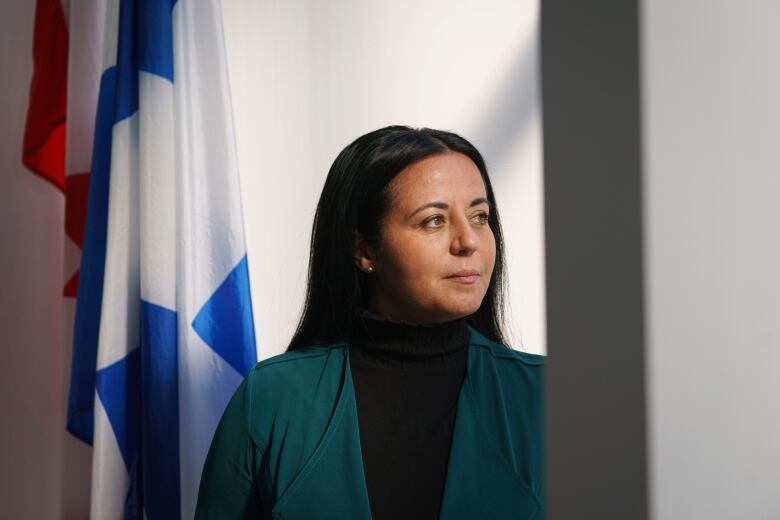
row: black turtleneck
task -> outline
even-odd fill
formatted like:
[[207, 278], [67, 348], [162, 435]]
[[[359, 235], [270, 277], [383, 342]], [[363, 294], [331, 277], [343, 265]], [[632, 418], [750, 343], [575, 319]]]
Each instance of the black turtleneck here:
[[356, 334], [350, 343], [350, 363], [356, 398], [363, 462], [373, 519], [437, 519], [442, 500], [459, 393], [465, 376], [469, 334], [464, 318], [436, 326], [417, 325], [383, 318], [361, 309]]

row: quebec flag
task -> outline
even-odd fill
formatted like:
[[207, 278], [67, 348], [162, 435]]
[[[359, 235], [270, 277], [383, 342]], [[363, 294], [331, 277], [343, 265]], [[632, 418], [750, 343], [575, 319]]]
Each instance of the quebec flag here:
[[106, 13], [101, 46], [103, 57], [76, 312], [67, 430], [93, 445], [91, 517], [101, 519], [128, 518], [168, 519], [193, 517], [202, 466], [215, 429], [228, 400], [257, 359], [232, 118], [219, 0], [109, 0], [99, 3]]

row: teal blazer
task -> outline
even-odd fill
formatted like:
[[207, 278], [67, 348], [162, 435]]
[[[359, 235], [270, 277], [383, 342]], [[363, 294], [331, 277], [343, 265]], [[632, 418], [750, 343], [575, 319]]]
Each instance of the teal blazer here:
[[[349, 360], [349, 344], [343, 343], [315, 345], [268, 358], [255, 366], [232, 397], [217, 428], [203, 469], [195, 517], [202, 519], [264, 518], [285, 519], [371, 519], [371, 514], [363, 467], [356, 404]], [[466, 376], [461, 386], [440, 515], [440, 519], [545, 519], [545, 476], [543, 455], [542, 376], [543, 356], [516, 351], [491, 341], [470, 326]]]

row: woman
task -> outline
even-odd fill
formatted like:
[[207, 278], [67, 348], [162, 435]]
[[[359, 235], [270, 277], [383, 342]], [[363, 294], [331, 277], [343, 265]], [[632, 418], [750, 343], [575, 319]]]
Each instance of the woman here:
[[345, 148], [331, 167], [315, 215], [311, 245], [307, 296], [302, 318], [286, 352], [258, 363], [234, 394], [216, 431], [203, 471], [196, 518], [341, 518], [345, 519], [458, 518], [544, 518], [544, 481], [542, 439], [542, 357], [507, 348], [501, 330], [505, 273], [501, 230], [495, 200], [483, 158], [473, 145], [454, 133], [393, 125], [364, 135]]

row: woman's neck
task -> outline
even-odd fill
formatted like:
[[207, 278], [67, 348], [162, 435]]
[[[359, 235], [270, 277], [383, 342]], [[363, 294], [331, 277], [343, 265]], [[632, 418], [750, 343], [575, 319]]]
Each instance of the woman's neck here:
[[448, 364], [465, 353], [470, 335], [464, 318], [436, 325], [427, 325], [407, 322], [381, 316], [362, 307], [358, 312], [354, 338], [350, 342], [363, 358], [386, 366], [407, 367], [427, 367]]

